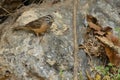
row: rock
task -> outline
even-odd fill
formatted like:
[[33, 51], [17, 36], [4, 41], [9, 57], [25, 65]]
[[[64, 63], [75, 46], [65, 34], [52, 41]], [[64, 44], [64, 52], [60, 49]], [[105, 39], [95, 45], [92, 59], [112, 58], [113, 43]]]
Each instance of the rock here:
[[[32, 80], [30, 79], [36, 80], [40, 80], [40, 78], [47, 80], [58, 80], [62, 79], [67, 80], [72, 80], [73, 76], [73, 67], [74, 62], [73, 53], [73, 27], [72, 22], [73, 4], [72, 0], [66, 1], [68, 0], [65, 0], [60, 2], [53, 5], [51, 3], [50, 5], [46, 4], [45, 3], [38, 6], [36, 5], [31, 5], [23, 8], [19, 9], [21, 12], [19, 13], [23, 12], [22, 14], [16, 17], [14, 13], [14, 15], [9, 17], [4, 23], [0, 25], [0, 63], [2, 66], [2, 76], [0, 76], [0, 78], [3, 78], [6, 70], [9, 70], [8, 73], [10, 72], [10, 77], [7, 77], [11, 80], [15, 79], [20, 80]], [[78, 45], [82, 43], [83, 41], [83, 35], [82, 35], [84, 31], [83, 28], [84, 14], [88, 13], [94, 15], [99, 21], [103, 26], [109, 25], [110, 26], [115, 27], [120, 25], [119, 21], [120, 21], [119, 15], [118, 12], [118, 6], [116, 1], [110, 0], [110, 1], [115, 3], [111, 4], [106, 2], [109, 0], [101, 1], [91, 0], [93, 1], [85, 0], [79, 0], [77, 20], [78, 41]], [[55, 21], [51, 27], [51, 29], [47, 34], [46, 32], [44, 36], [36, 37], [33, 33], [22, 30], [18, 31], [13, 31], [12, 28], [18, 26], [22, 26], [42, 16], [48, 15], [48, 14], [52, 15], [54, 17]], [[83, 76], [84, 80], [86, 80], [86, 76], [85, 71], [89, 67], [88, 62], [88, 60], [85, 53], [81, 49], [78, 54], [79, 62], [79, 71], [77, 72], [81, 72]], [[40, 37], [41, 39], [42, 37], [41, 42], [40, 41]], [[4, 66], [6, 66], [5, 68], [4, 70]]]

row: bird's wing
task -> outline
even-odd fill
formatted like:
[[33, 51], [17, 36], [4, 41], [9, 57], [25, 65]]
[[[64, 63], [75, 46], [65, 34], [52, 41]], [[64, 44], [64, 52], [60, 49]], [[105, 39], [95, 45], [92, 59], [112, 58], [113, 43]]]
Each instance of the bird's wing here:
[[43, 20], [34, 20], [36, 21], [29, 22], [29, 23], [24, 26], [26, 27], [36, 29], [41, 27], [42, 21]]

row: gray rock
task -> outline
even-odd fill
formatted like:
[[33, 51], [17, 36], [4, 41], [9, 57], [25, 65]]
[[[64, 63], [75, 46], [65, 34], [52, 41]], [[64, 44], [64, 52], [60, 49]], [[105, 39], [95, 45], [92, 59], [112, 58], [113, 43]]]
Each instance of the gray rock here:
[[[34, 5], [31, 5], [27, 7], [22, 8], [20, 10], [22, 14], [19, 16], [15, 22], [14, 21], [16, 17], [9, 17], [4, 23], [0, 25], [0, 36], [0, 67], [4, 68], [3, 70], [2, 68], [3, 75], [2, 73], [3, 77], [5, 74], [4, 72], [8, 70], [8, 72], [10, 72], [9, 76], [10, 80], [15, 80], [13, 79], [20, 80], [38, 80], [42, 79], [42, 77], [46, 80], [62, 80], [60, 79], [67, 80], [72, 80], [73, 76], [73, 67], [74, 62], [73, 53], [73, 34], [72, 19], [73, 7], [72, 0], [68, 1], [63, 1], [54, 5], [51, 6], [46, 4], [38, 6]], [[119, 0], [98, 0], [79, 0], [78, 10], [77, 21], [78, 41], [78, 44], [80, 44], [84, 41], [83, 39], [83, 35], [82, 35], [84, 32], [83, 28], [84, 16], [88, 13], [94, 15], [99, 21], [101, 25], [106, 26], [108, 25], [114, 28], [120, 25], [119, 4]], [[32, 21], [48, 14], [53, 15], [55, 21], [51, 27], [50, 31], [43, 36], [37, 37], [32, 33], [23, 30], [17, 31], [13, 31], [12, 28], [16, 26], [20, 27]], [[83, 79], [86, 80], [86, 75], [85, 71], [89, 68], [88, 61], [88, 59], [84, 51], [80, 50], [78, 54], [79, 62], [79, 73], [82, 73]], [[40, 40], [41, 38], [41, 42], [39, 42]], [[2, 77], [1, 75], [0, 78]]]

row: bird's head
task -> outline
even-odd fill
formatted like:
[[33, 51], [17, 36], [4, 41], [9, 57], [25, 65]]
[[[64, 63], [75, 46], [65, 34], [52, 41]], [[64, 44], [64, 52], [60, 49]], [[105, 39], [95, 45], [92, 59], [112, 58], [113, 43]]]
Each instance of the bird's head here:
[[49, 15], [43, 17], [46, 17], [44, 18], [47, 23], [51, 25], [54, 21], [54, 20], [53, 16]]

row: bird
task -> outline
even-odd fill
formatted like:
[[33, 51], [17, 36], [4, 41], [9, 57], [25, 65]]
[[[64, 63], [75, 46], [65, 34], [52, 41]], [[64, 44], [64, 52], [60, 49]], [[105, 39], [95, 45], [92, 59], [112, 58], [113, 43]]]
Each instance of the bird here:
[[12, 28], [15, 30], [25, 30], [34, 32], [36, 36], [42, 35], [43, 34], [49, 30], [51, 26], [54, 21], [54, 20], [53, 16], [49, 15], [48, 15], [41, 17], [38, 19], [31, 22], [30, 22], [24, 26], [16, 27]]

